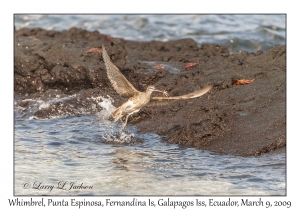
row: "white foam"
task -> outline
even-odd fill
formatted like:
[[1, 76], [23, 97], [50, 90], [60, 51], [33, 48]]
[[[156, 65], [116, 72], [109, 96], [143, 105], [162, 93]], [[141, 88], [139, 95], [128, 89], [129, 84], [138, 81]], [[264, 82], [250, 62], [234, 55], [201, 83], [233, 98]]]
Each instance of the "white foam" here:
[[118, 135], [112, 133], [108, 134], [103, 134], [102, 137], [103, 138], [105, 142], [118, 143], [124, 144], [125, 143], [130, 143], [135, 140], [134, 136], [135, 137], [134, 133], [126, 134], [128, 133], [122, 132]]
[[107, 95], [108, 98], [107, 98], [100, 96], [96, 97], [92, 97], [92, 99], [96, 101], [103, 109], [98, 113], [97, 114], [98, 117], [105, 121], [107, 121], [112, 112], [117, 108], [115, 107], [114, 107], [112, 103], [115, 101], [111, 98], [111, 97]]
[[121, 144], [126, 143], [130, 143], [134, 140], [134, 136], [135, 137], [133, 133], [128, 134], [124, 132], [119, 133], [118, 131], [116, 135], [116, 130], [118, 130], [121, 128], [117, 125], [108, 120], [111, 114], [116, 108], [112, 103], [115, 101], [108, 95], [107, 94], [107, 98], [100, 96], [96, 97], [92, 97], [92, 99], [98, 103], [103, 109], [98, 113], [96, 115], [101, 119], [99, 123], [100, 130], [102, 133], [102, 138], [103, 138], [105, 142], [117, 143], [121, 143]]
[[59, 102], [70, 99], [76, 97], [76, 93], [75, 95], [73, 95], [65, 97], [59, 98], [62, 96], [58, 95], [55, 96], [56, 98], [48, 100], [49, 101], [40, 100], [42, 99], [35, 101], [40, 104], [38, 108], [40, 109], [38, 110], [49, 108], [51, 104], [53, 104], [57, 102]]
[[23, 102], [30, 101], [35, 101], [31, 99], [25, 99], [21, 101]]
[[37, 102], [41, 104], [40, 105], [38, 108], [39, 110], [49, 108], [50, 105], [51, 104], [42, 100], [38, 100]]
[[29, 119], [29, 121], [34, 120], [38, 120], [41, 119], [35, 116], [30, 116]]

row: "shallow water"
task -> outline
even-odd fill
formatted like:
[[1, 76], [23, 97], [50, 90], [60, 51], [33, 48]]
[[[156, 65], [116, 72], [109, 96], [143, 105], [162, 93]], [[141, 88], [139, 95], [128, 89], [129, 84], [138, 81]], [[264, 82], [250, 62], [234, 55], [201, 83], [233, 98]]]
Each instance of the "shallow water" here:
[[[47, 108], [57, 100], [67, 100], [61, 96], [53, 98], [29, 100], [24, 96], [20, 97], [15, 96], [15, 114], [14, 163], [15, 195], [286, 195], [286, 172], [285, 155], [265, 155], [261, 157], [253, 157], [247, 158], [238, 156], [220, 155], [205, 151], [181, 147], [164, 143], [159, 136], [154, 133], [141, 134], [134, 126], [126, 126], [126, 134], [119, 135], [120, 125], [107, 120], [109, 113], [113, 109], [112, 100], [108, 96], [95, 98], [95, 102], [104, 109], [94, 114], [89, 113], [86, 109], [81, 109], [81, 114], [65, 116], [65, 113], [54, 115], [46, 119], [39, 119], [33, 116], [33, 112]], [[30, 101], [29, 107], [24, 108], [17, 105], [20, 101]], [[76, 186], [85, 186], [85, 189], [76, 189]], [[68, 97], [76, 98], [76, 94]]]
[[236, 53], [240, 51], [254, 52], [260, 50], [266, 51], [277, 44], [286, 44], [286, 16], [284, 15], [204, 15], [199, 15], [195, 14], [191, 15], [125, 15], [26, 15], [22, 15], [15, 15], [15, 25], [16, 29], [24, 27], [40, 27], [49, 30], [67, 30], [72, 27], [76, 27], [92, 31], [97, 30], [101, 33], [120, 38], [139, 41], [144, 41], [155, 40], [166, 41], [175, 39], [192, 38], [200, 44], [207, 43], [216, 43], [226, 45], [232, 53]]

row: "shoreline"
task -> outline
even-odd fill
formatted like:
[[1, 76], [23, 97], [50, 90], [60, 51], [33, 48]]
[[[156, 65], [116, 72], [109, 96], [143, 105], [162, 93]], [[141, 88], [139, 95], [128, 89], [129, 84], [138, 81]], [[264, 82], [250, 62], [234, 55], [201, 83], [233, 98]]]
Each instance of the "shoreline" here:
[[[188, 147], [212, 151], [217, 153], [247, 156], [262, 155], [266, 153], [276, 154], [286, 152], [286, 45], [277, 45], [265, 52], [259, 51], [254, 53], [242, 52], [238, 54], [230, 54], [227, 47], [212, 43], [199, 46], [193, 39], [184, 39], [165, 42], [156, 41], [144, 42], [138, 42], [113, 38], [95, 31], [91, 32], [76, 28], [59, 32], [36, 28], [15, 30], [14, 55], [14, 93], [23, 95], [27, 93], [33, 98], [53, 90], [58, 90], [65, 94], [79, 93], [83, 100], [86, 95], [109, 95], [114, 99], [116, 108], [128, 99], [119, 96], [112, 87], [107, 77], [101, 53], [87, 51], [93, 48], [100, 48], [104, 44], [112, 60], [130, 82], [140, 91], [144, 91], [148, 85], [153, 85], [159, 89], [166, 90], [171, 96], [182, 95], [210, 84], [214, 86], [211, 91], [199, 98], [177, 101], [167, 106], [155, 107], [146, 107], [139, 112], [129, 117], [128, 124], [133, 124], [142, 132], [153, 132], [165, 137], [163, 141]], [[47, 118], [51, 108], [36, 112], [36, 116]], [[234, 85], [236, 81], [241, 79], [255, 80], [251, 83], [246, 85]], [[68, 105], [76, 102], [67, 100]], [[191, 67], [186, 67], [192, 63], [196, 64]]]

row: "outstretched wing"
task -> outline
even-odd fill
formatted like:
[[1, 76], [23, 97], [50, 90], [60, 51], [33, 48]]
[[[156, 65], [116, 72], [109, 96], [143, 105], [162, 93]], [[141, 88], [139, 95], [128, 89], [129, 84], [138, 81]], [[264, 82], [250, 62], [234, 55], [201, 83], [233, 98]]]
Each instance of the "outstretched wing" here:
[[185, 95], [180, 96], [166, 97], [155, 97], [151, 98], [150, 102], [146, 105], [149, 106], [153, 106], [166, 105], [177, 100], [188, 99], [199, 97], [203, 95], [209, 91], [212, 87], [211, 85], [205, 87], [204, 88], [193, 92]]
[[104, 60], [107, 71], [107, 75], [114, 88], [119, 95], [126, 97], [132, 97], [136, 93], [138, 92], [134, 87], [124, 76], [120, 71], [112, 62], [105, 49], [104, 45], [102, 45], [102, 52], [103, 60]]

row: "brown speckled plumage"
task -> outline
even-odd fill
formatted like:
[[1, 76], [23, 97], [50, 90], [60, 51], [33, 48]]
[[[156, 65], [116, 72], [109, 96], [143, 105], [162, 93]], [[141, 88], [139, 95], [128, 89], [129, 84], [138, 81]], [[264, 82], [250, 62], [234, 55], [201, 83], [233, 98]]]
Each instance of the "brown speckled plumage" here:
[[146, 88], [148, 89], [144, 92], [141, 92], [135, 89], [133, 85], [128, 81], [120, 71], [112, 62], [103, 45], [102, 46], [102, 54], [105, 64], [107, 71], [107, 75], [109, 79], [117, 93], [124, 97], [130, 97], [127, 102], [126, 102], [111, 113], [115, 121], [119, 120], [124, 116], [126, 116], [125, 122], [123, 122], [122, 129], [123, 130], [127, 123], [128, 117], [132, 114], [137, 112], [143, 107], [147, 105], [163, 105], [167, 104], [172, 101], [177, 100], [195, 98], [205, 94], [213, 87], [211, 86], [207, 86], [204, 88], [185, 95], [180, 96], [166, 97], [150, 97], [153, 91], [157, 91], [159, 92], [166, 93], [165, 92], [155, 89], [155, 87], [151, 85]]

